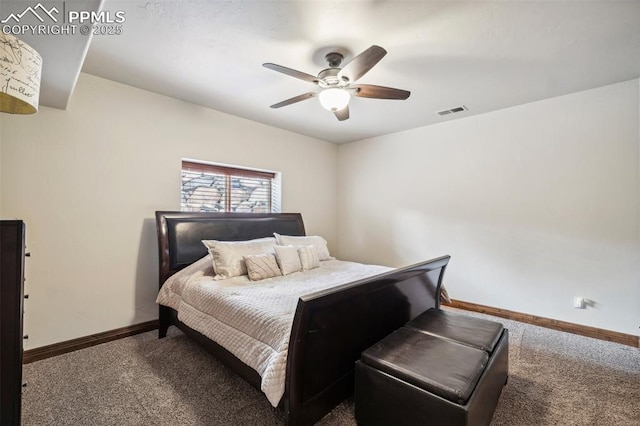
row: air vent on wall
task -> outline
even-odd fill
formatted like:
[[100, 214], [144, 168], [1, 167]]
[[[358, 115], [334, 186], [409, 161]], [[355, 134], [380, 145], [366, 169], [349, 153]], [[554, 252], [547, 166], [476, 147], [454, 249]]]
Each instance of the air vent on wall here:
[[442, 116], [454, 113], [457, 113], [468, 110], [464, 105], [463, 105], [449, 109], [438, 111], [437, 114]]

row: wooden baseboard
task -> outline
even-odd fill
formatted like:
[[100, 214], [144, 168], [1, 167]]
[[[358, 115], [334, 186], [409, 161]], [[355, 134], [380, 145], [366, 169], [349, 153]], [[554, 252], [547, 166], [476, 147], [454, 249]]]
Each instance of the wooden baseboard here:
[[66, 353], [112, 341], [153, 330], [158, 328], [158, 321], [154, 320], [125, 327], [71, 340], [41, 347], [24, 351], [23, 358], [23, 364], [27, 364], [33, 362], [60, 355]]
[[490, 315], [543, 327], [594, 338], [617, 343], [634, 347], [640, 347], [640, 336], [636, 336], [597, 328], [528, 314], [467, 302], [457, 300], [453, 300], [449, 303], [442, 303], [451, 307]]
[[[558, 320], [472, 303], [457, 300], [453, 300], [449, 303], [443, 303], [444, 305], [459, 309], [482, 313], [534, 325], [617, 343], [640, 348], [640, 336], [636, 336]], [[26, 364], [70, 352], [153, 330], [158, 328], [158, 321], [154, 320], [88, 336], [37, 348], [24, 351], [22, 363]]]

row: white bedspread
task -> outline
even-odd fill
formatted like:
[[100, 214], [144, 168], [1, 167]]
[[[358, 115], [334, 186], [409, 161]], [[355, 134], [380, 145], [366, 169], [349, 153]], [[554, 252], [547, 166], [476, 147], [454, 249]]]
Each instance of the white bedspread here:
[[320, 268], [259, 281], [251, 281], [245, 276], [216, 281], [212, 279], [213, 272], [209, 255], [167, 279], [157, 298], [157, 303], [168, 306], [176, 310], [181, 321], [224, 347], [246, 364], [256, 370], [262, 378], [261, 388], [273, 406], [277, 406], [284, 392], [287, 354], [294, 314], [300, 296], [388, 271], [387, 267], [334, 260], [320, 262]]

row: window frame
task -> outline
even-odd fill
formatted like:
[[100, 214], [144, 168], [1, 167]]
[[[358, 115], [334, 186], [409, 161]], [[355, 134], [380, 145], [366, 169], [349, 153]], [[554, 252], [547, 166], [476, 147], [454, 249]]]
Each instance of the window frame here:
[[[181, 175], [185, 171], [223, 175], [225, 179], [224, 212], [232, 213], [232, 186], [231, 182], [232, 178], [240, 177], [258, 179], [268, 179], [270, 183], [268, 195], [266, 199], [267, 203], [267, 209], [269, 213], [274, 213], [274, 195], [281, 193], [277, 187], [279, 184], [278, 173], [264, 170], [259, 170], [244, 168], [239, 166], [235, 166], [211, 163], [188, 159], [181, 159]], [[194, 211], [192, 210], [184, 210], [182, 200], [180, 211]], [[183, 192], [183, 185], [181, 181], [181, 201]]]

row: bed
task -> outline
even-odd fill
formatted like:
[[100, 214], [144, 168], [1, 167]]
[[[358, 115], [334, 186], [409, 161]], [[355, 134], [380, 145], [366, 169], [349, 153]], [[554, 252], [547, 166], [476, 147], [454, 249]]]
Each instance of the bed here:
[[[286, 336], [283, 383], [284, 389], [278, 405], [283, 409], [286, 425], [304, 425], [316, 422], [354, 392], [354, 366], [362, 351], [429, 308], [439, 307], [441, 284], [449, 256], [444, 256], [407, 267], [381, 272], [333, 287], [297, 296], [291, 316], [290, 335]], [[156, 215], [159, 250], [159, 279], [160, 287], [175, 274], [185, 268], [193, 268], [208, 252], [200, 240], [243, 241], [269, 237], [275, 233], [292, 236], [305, 236], [305, 229], [301, 215], [297, 213], [265, 214], [204, 213], [158, 211]], [[260, 389], [264, 379], [258, 371], [242, 361], [235, 348], [225, 347], [211, 338], [181, 321], [176, 310], [160, 304], [159, 337], [164, 337], [172, 324], [176, 326], [255, 387]], [[327, 262], [327, 268], [342, 267], [339, 261]]]

